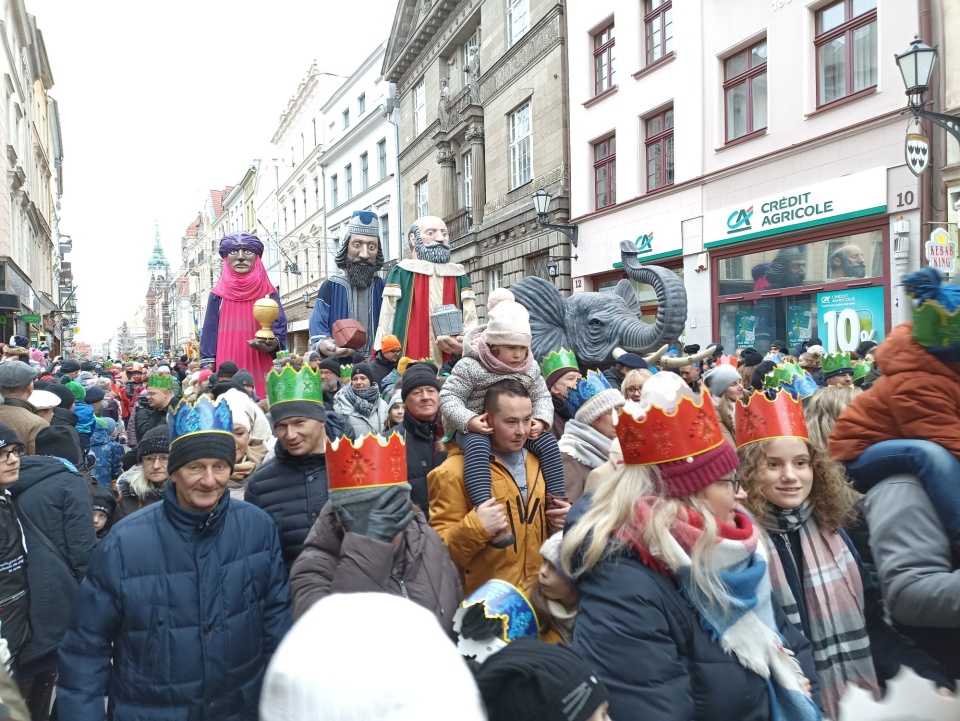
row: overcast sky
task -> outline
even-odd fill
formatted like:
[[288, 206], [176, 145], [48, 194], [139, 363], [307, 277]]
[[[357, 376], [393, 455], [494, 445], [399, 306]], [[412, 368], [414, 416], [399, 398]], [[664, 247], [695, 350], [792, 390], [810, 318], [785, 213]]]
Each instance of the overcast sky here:
[[163, 247], [173, 268], [179, 268], [179, 240], [200, 209], [205, 191], [238, 183], [252, 159], [268, 157], [267, 148], [282, 113], [315, 58], [324, 71], [347, 75], [389, 35], [397, 0], [270, 0], [169, 0], [160, 4], [121, 0], [26, 0], [27, 11], [36, 16], [45, 41], [55, 83], [51, 93], [59, 102], [64, 148], [64, 188], [60, 228], [74, 239], [72, 262], [79, 306], [80, 341], [105, 342], [144, 299], [149, 274], [146, 267], [154, 242], [154, 222], [158, 221]]

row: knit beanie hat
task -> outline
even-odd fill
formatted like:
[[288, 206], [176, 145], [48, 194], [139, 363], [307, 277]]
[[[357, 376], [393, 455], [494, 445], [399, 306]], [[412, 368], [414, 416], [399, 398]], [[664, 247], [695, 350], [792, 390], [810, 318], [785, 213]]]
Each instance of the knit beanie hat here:
[[704, 453], [681, 460], [656, 465], [660, 472], [665, 493], [669, 498], [680, 498], [691, 495], [710, 485], [737, 468], [739, 464], [738, 456], [732, 445], [725, 441], [718, 446]]
[[235, 374], [231, 380], [242, 388], [245, 385], [255, 386], [254, 378], [251, 372], [241, 369]]
[[72, 359], [64, 359], [61, 364], [61, 372], [65, 374], [67, 373], [78, 372], [81, 370], [80, 365], [76, 360]]
[[610, 698], [607, 689], [582, 659], [568, 646], [549, 644], [530, 638], [519, 638], [488, 658], [476, 673], [476, 680], [488, 712], [490, 721], [587, 721]]
[[516, 301], [512, 292], [504, 288], [498, 288], [491, 293], [487, 301], [487, 326], [482, 339], [489, 345], [508, 345], [529, 347], [532, 340], [529, 315], [527, 309]]
[[117, 500], [110, 489], [104, 486], [97, 484], [93, 489], [92, 510], [103, 512], [107, 517], [108, 524], [112, 520], [117, 508]]
[[74, 381], [63, 384], [71, 391], [76, 401], [84, 401], [86, 392], [84, 388], [81, 384]]
[[561, 550], [563, 538], [563, 532], [561, 531], [548, 537], [541, 546], [540, 551], [541, 557], [552, 565], [556, 571], [565, 576], [567, 576], [563, 569], [561, 559]]
[[5, 424], [0, 423], [0, 448], [15, 445], [22, 447], [25, 447], [25, 443], [20, 439], [15, 430]]
[[37, 433], [35, 441], [35, 451], [37, 455], [58, 457], [66, 460], [78, 467], [82, 464], [82, 452], [75, 432], [71, 434], [72, 427], [57, 425], [43, 428]]
[[398, 390], [392, 396], [387, 410], [391, 410], [394, 406], [403, 404], [402, 390]]
[[382, 338], [381, 343], [381, 351], [385, 353], [392, 351], [400, 350], [402, 346], [397, 336], [395, 335], [387, 335]]
[[138, 463], [142, 463], [144, 456], [155, 454], [169, 454], [170, 449], [169, 436], [169, 429], [166, 424], [162, 424], [148, 431], [143, 437], [139, 439], [136, 449]]
[[88, 387], [85, 392], [84, 399], [86, 403], [91, 404], [98, 402], [103, 401], [105, 395], [103, 390], [96, 386]]
[[339, 361], [336, 357], [330, 357], [323, 360], [319, 363], [318, 370], [324, 369], [334, 373], [339, 378], [341, 370], [341, 365]]
[[[260, 703], [260, 721], [302, 721], [321, 717], [347, 721], [449, 721], [482, 721], [486, 718], [475, 682], [467, 666], [431, 611], [401, 596], [382, 593], [329, 594], [309, 608], [280, 643], [265, 674]], [[416, 639], [416, 663], [411, 663], [411, 639]], [[337, 649], [336, 653], [316, 653], [320, 647]], [[430, 692], [424, 692], [423, 681], [430, 678]]]
[[239, 370], [237, 364], [231, 361], [225, 361], [218, 366], [217, 371], [217, 376], [220, 378], [232, 378]]
[[436, 367], [428, 363], [415, 363], [410, 365], [402, 377], [401, 396], [404, 402], [411, 392], [415, 389], [420, 387], [427, 386], [440, 390], [440, 385], [438, 380]]
[[234, 425], [232, 414], [229, 404], [222, 401], [214, 402], [202, 397], [193, 405], [185, 401], [181, 401], [174, 412], [170, 414], [168, 473], [172, 477], [173, 473], [183, 466], [200, 459], [221, 459], [229, 465], [232, 473], [236, 457], [236, 444], [233, 431]]
[[371, 385], [375, 385], [375, 378], [371, 366], [366, 363], [358, 363], [353, 365], [351, 373], [351, 379], [361, 374], [365, 376], [370, 381]]
[[763, 361], [763, 356], [759, 352], [752, 348], [748, 348], [741, 351], [738, 366], [754, 367]]
[[708, 371], [704, 376], [704, 381], [713, 396], [720, 397], [734, 383], [740, 380], [740, 374], [735, 368], [729, 365], [720, 365]]
[[105, 417], [101, 419], [104, 421], [106, 430], [108, 435], [112, 436], [117, 427], [117, 421], [109, 417]]
[[45, 387], [45, 390], [56, 395], [60, 400], [59, 407], [65, 409], [69, 409], [75, 404], [76, 399], [72, 391], [65, 384], [59, 383], [52, 383]]
[[623, 406], [626, 402], [624, 397], [618, 389], [612, 388], [602, 391], [590, 399], [576, 412], [575, 417], [577, 421], [586, 425], [591, 425], [603, 414], [612, 412], [615, 409]]

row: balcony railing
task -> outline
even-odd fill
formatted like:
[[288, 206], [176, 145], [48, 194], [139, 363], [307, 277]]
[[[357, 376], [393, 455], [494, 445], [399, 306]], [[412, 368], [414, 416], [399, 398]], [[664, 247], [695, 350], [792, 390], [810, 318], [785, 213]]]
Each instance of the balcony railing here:
[[474, 95], [470, 86], [468, 86], [450, 100], [440, 114], [441, 124], [443, 130], [448, 130], [459, 124], [464, 118], [465, 111], [471, 106], [475, 104]]
[[463, 238], [469, 234], [472, 224], [472, 208], [463, 208], [445, 219], [449, 235], [449, 239], [451, 243]]

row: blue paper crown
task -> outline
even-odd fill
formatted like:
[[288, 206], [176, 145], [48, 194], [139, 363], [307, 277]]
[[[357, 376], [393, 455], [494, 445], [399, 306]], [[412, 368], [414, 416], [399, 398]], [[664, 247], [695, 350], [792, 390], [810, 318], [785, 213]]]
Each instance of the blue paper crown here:
[[569, 390], [565, 400], [567, 407], [574, 415], [590, 400], [604, 391], [614, 389], [606, 378], [596, 371], [592, 370], [587, 374], [586, 378], [582, 377], [577, 380], [577, 385]]
[[215, 403], [205, 397], [201, 397], [192, 407], [187, 401], [181, 400], [169, 419], [171, 446], [177, 441], [187, 436], [202, 433], [227, 433], [233, 436], [233, 419], [231, 411], [226, 402]]
[[466, 609], [478, 604], [482, 605], [486, 618], [499, 618], [503, 624], [499, 637], [503, 641], [510, 642], [521, 637], [538, 638], [538, 622], [534, 609], [522, 592], [508, 582], [497, 579], [492, 579], [481, 586], [462, 602], [459, 608]]

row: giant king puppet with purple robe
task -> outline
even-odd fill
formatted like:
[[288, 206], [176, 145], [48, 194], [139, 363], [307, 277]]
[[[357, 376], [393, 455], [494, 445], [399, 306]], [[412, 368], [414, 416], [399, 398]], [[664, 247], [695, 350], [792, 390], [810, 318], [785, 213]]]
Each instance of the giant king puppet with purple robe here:
[[[261, 259], [264, 249], [263, 243], [255, 236], [244, 233], [227, 235], [220, 241], [219, 254], [224, 260], [220, 279], [209, 295], [200, 342], [201, 364], [218, 366], [225, 361], [230, 361], [253, 374], [257, 397], [266, 397], [265, 376], [272, 368], [276, 351], [286, 349], [287, 321], [277, 292], [271, 283]], [[271, 327], [275, 337], [271, 339], [257, 338], [256, 334], [261, 328], [253, 313], [254, 302], [266, 296], [274, 300], [279, 308], [279, 315]]]

